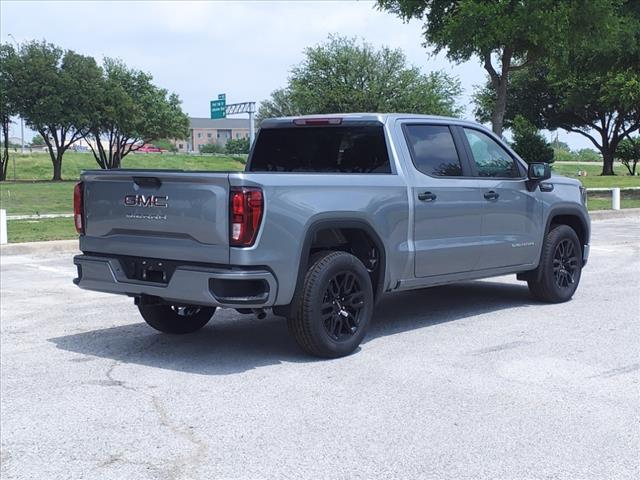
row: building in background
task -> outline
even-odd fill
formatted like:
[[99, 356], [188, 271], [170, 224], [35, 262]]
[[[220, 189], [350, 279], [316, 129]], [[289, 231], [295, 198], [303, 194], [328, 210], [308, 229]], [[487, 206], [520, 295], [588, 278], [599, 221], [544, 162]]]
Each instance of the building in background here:
[[212, 144], [216, 144], [224, 146], [229, 139], [236, 139], [249, 138], [249, 120], [242, 118], [235, 119], [230, 118], [220, 119], [198, 118], [190, 117], [189, 137], [185, 140], [176, 140], [175, 145], [179, 152], [199, 152], [203, 145]]

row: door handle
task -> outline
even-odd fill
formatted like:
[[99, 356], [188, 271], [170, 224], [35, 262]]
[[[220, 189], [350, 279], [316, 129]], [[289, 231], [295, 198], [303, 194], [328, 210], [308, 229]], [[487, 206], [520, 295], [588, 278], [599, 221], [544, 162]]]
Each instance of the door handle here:
[[422, 201], [428, 201], [426, 202], [434, 201], [437, 197], [437, 195], [430, 192], [423, 192], [418, 195], [418, 199]]
[[484, 192], [484, 198], [488, 200], [496, 200], [499, 198], [499, 194], [496, 192], [494, 191]]

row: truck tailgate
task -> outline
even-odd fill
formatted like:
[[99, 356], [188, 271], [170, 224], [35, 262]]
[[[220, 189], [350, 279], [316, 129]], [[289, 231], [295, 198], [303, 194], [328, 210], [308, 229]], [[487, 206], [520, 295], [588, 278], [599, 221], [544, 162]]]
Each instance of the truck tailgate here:
[[85, 236], [81, 236], [80, 246], [83, 251], [200, 262], [215, 264], [226, 264], [229, 260], [229, 231], [228, 218], [229, 184], [228, 173], [191, 172], [150, 170], [85, 171], [81, 178], [84, 183]]

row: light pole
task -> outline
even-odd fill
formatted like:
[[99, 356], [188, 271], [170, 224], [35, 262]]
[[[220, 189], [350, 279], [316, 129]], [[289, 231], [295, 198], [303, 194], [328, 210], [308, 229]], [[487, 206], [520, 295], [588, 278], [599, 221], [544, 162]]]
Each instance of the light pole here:
[[249, 115], [249, 131], [250, 143], [249, 145], [251, 149], [252, 144], [253, 146], [255, 135], [254, 117], [255, 109], [255, 102], [250, 102], [250, 106], [248, 111]]

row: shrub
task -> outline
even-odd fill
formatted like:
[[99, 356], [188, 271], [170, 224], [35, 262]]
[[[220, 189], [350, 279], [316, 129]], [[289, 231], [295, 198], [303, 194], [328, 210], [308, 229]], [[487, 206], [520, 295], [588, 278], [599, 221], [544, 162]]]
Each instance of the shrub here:
[[232, 139], [226, 142], [226, 152], [230, 154], [248, 154], [250, 146], [249, 145], [249, 138], [242, 138], [240, 139]]
[[212, 143], [210, 144], [202, 145], [200, 148], [200, 153], [212, 154], [221, 153], [225, 153], [225, 149], [224, 146], [218, 144]]
[[640, 136], [633, 138], [629, 137], [620, 142], [616, 152], [616, 156], [627, 169], [630, 175], [635, 176], [637, 165], [640, 161]]
[[554, 150], [539, 132], [537, 128], [529, 122], [523, 117], [519, 115], [514, 119], [512, 128], [514, 141], [512, 147], [527, 163], [538, 162], [543, 162], [552, 163], [554, 160]]

